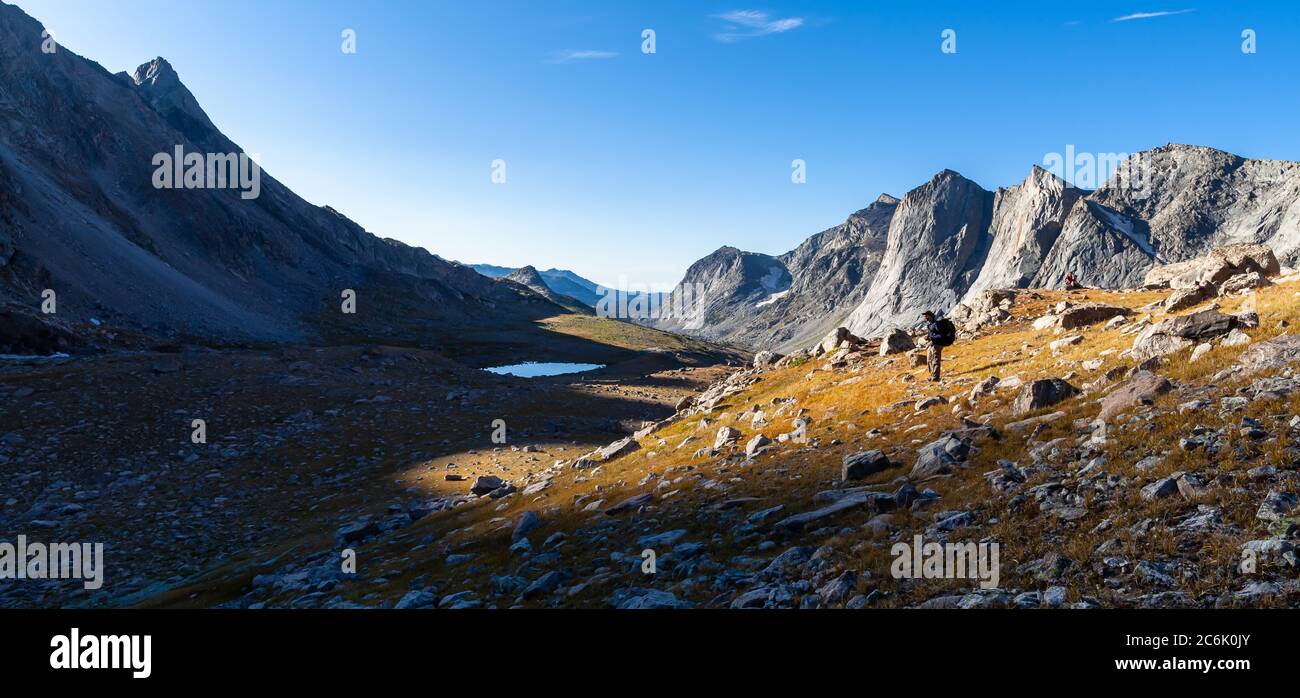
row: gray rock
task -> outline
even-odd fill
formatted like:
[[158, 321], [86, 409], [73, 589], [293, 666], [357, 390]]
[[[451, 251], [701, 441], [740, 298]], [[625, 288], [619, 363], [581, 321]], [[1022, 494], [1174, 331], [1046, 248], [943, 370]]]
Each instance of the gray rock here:
[[884, 356], [906, 352], [916, 348], [915, 343], [909, 333], [901, 329], [895, 329], [887, 334], [882, 340], [879, 351], [879, 356]]
[[570, 572], [561, 570], [553, 570], [544, 574], [524, 589], [520, 597], [525, 600], [554, 593], [560, 586], [569, 582], [573, 577]]
[[883, 451], [877, 449], [869, 451], [852, 454], [844, 457], [842, 465], [841, 481], [859, 480], [892, 467], [891, 463]]
[[511, 540], [518, 542], [530, 533], [543, 525], [542, 517], [532, 510], [524, 512], [512, 533]]
[[1108, 421], [1129, 408], [1141, 404], [1151, 404], [1159, 397], [1173, 391], [1174, 386], [1167, 378], [1145, 371], [1140, 371], [1101, 400], [1101, 408], [1097, 418], [1103, 421]]
[[686, 609], [693, 608], [693, 604], [686, 600], [679, 599], [671, 593], [664, 591], [652, 589], [634, 589], [625, 593], [621, 599], [614, 605], [618, 609]]
[[602, 460], [609, 460], [625, 454], [633, 452], [640, 449], [640, 444], [631, 437], [628, 437], [614, 442], [601, 449], [600, 453]]
[[1182, 473], [1178, 473], [1168, 477], [1160, 479], [1142, 488], [1141, 492], [1141, 496], [1144, 500], [1153, 501], [1171, 496], [1179, 492], [1178, 480]]
[[1252, 373], [1281, 368], [1300, 360], [1300, 335], [1284, 335], [1273, 339], [1258, 342], [1247, 348], [1238, 358], [1238, 363], [1244, 368], [1247, 373]]
[[1191, 308], [1215, 297], [1218, 293], [1217, 287], [1210, 283], [1204, 283], [1194, 287], [1175, 290], [1164, 302], [1163, 308], [1166, 313], [1172, 313]]
[[917, 453], [917, 460], [909, 476], [914, 479], [923, 479], [934, 475], [950, 473], [956, 467], [963, 463], [970, 453], [971, 447], [968, 443], [953, 436], [945, 436], [920, 448]]
[[736, 441], [741, 437], [741, 433], [734, 428], [723, 426], [718, 430], [713, 448], [719, 449], [728, 444]]
[[343, 543], [354, 543], [362, 541], [382, 532], [377, 522], [369, 519], [363, 519], [347, 525], [339, 529], [336, 533], [336, 538]]
[[775, 527], [779, 530], [790, 532], [797, 532], [802, 530], [810, 524], [834, 517], [844, 512], [874, 504], [879, 505], [884, 504], [885, 500], [892, 504], [892, 499], [889, 494], [881, 493], [860, 492], [843, 497], [825, 506], [818, 509], [790, 516], [776, 523]]
[[395, 609], [412, 609], [435, 608], [438, 603], [439, 599], [438, 595], [431, 592], [422, 590], [413, 590], [407, 592], [395, 605]]
[[857, 573], [850, 570], [844, 572], [818, 589], [818, 593], [823, 601], [828, 604], [836, 604], [841, 602], [854, 592], [858, 579]]
[[629, 498], [613, 506], [606, 509], [604, 513], [611, 516], [617, 515], [627, 511], [636, 510], [654, 500], [652, 493], [642, 493]]
[[488, 475], [490, 476], [479, 476], [473, 484], [470, 491], [474, 494], [481, 496], [486, 495], [499, 488], [504, 484], [500, 477]]
[[648, 535], [638, 538], [637, 545], [642, 548], [653, 548], [670, 546], [685, 536], [686, 532], [684, 529], [676, 529], [656, 534]]
[[1017, 395], [1013, 403], [1013, 412], [1017, 415], [1023, 415], [1034, 410], [1054, 405], [1078, 394], [1079, 390], [1064, 380], [1057, 378], [1035, 380], [1023, 386]]
[[1271, 522], [1279, 521], [1289, 516], [1296, 510], [1298, 501], [1296, 495], [1275, 490], [1269, 492], [1257, 510], [1256, 517], [1262, 521]]
[[1133, 311], [1124, 307], [1098, 303], [1087, 303], [1068, 308], [1059, 315], [1059, 326], [1064, 330], [1068, 330], [1080, 328], [1109, 321], [1119, 317], [1129, 317]]

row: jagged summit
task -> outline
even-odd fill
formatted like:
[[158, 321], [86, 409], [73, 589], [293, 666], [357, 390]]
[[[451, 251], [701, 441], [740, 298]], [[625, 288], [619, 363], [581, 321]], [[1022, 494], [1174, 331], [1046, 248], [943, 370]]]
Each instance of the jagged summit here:
[[176, 71], [166, 59], [159, 57], [138, 66], [130, 76], [131, 81], [145, 100], [156, 111], [171, 125], [196, 144], [214, 150], [226, 149], [231, 144], [223, 138], [218, 138], [219, 132], [190, 90], [184, 85]]
[[180, 83], [179, 77], [169, 62], [164, 57], [157, 57], [152, 60], [137, 67], [132, 76], [133, 81], [138, 85], [142, 85], [147, 82], [152, 86], [157, 87], [164, 85], [176, 85]]

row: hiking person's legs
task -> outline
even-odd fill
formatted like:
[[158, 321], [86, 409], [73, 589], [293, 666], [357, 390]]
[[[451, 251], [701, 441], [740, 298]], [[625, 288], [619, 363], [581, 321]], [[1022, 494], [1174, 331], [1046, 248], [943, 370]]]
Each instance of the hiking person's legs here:
[[927, 350], [927, 364], [933, 381], [940, 381], [941, 377], [942, 346], [937, 345], [932, 343]]

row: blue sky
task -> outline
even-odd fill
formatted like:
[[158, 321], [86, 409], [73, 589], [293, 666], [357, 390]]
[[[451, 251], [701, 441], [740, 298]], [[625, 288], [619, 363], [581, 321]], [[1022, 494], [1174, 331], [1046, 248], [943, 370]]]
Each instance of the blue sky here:
[[[1121, 2], [783, 2], [492, 0], [225, 0], [218, 2], [135, 0], [16, 0], [55, 33], [59, 43], [117, 73], [160, 55], [167, 57], [219, 127], [311, 203], [332, 205], [370, 230], [460, 261], [567, 268], [605, 284], [673, 284], [691, 262], [725, 244], [777, 255], [887, 192], [900, 196], [946, 166], [990, 188], [1021, 182], [1032, 165], [1072, 144], [1080, 152], [1123, 153], [1179, 141], [1214, 146], [1246, 156], [1299, 160], [1300, 3], [1125, 0]], [[357, 54], [340, 51], [344, 28], [357, 31]], [[807, 183], [791, 183], [791, 161], [807, 162]], [[1258, 53], [1241, 52], [1244, 29], [1256, 31]], [[656, 31], [656, 54], [640, 52], [645, 28]], [[492, 184], [492, 161], [505, 160], [507, 183]], [[941, 52], [943, 30], [956, 31], [957, 53]]]

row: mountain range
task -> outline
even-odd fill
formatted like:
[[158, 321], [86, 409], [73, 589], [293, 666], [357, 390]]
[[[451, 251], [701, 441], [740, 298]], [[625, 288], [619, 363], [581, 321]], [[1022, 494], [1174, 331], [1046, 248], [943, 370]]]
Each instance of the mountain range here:
[[[586, 313], [602, 299], [600, 286], [569, 271], [459, 264], [370, 232], [329, 206], [309, 204], [256, 164], [217, 128], [168, 62], [159, 57], [128, 73], [114, 74], [62, 47], [46, 53], [40, 24], [12, 5], [0, 3], [0, 313], [0, 350], [44, 350], [61, 337], [95, 332], [227, 344], [364, 341], [435, 346], [460, 356], [511, 347], [523, 352], [555, 339], [537, 321], [560, 313]], [[1300, 163], [1248, 159], [1208, 147], [1172, 144], [1133, 155], [1130, 165], [1094, 191], [1079, 189], [1037, 166], [1021, 184], [991, 191], [949, 169], [899, 198], [884, 195], [779, 257], [725, 246], [693, 264], [653, 318], [628, 317], [654, 327], [755, 350], [804, 348], [840, 325], [865, 336], [914, 325], [923, 309], [944, 313], [994, 287], [1059, 287], [1071, 271], [1086, 285], [1110, 288], [1136, 287], [1153, 264], [1188, 260], [1226, 243], [1267, 243], [1285, 265], [1300, 261]], [[251, 189], [242, 177], [213, 184], [214, 158], [230, 157], [257, 176]], [[39, 313], [46, 296], [57, 297], [57, 313]]]
[[587, 306], [594, 307], [600, 298], [599, 285], [569, 270], [551, 269], [540, 271], [531, 266], [520, 268], [513, 268], [484, 264], [469, 264], [468, 266], [483, 275], [492, 278], [505, 278], [522, 271], [530, 277], [534, 275], [540, 278], [546, 288], [554, 293], [574, 299]]
[[791, 252], [775, 257], [726, 246], [693, 264], [673, 293], [668, 304], [675, 314], [657, 321], [656, 326], [750, 348], [786, 351], [803, 348], [840, 325], [861, 336], [881, 335], [894, 328], [915, 326], [924, 309], [944, 313], [992, 288], [1060, 288], [1071, 271], [1085, 285], [1104, 288], [1136, 288], [1152, 265], [1193, 259], [1220, 245], [1258, 242], [1270, 246], [1284, 265], [1300, 262], [1300, 162], [1248, 159], [1208, 147], [1171, 144], [1132, 155], [1103, 186], [1090, 192], [1075, 187], [1036, 165], [1021, 184], [991, 191], [948, 169], [898, 199], [885, 195], [835, 228], [813, 235]]

